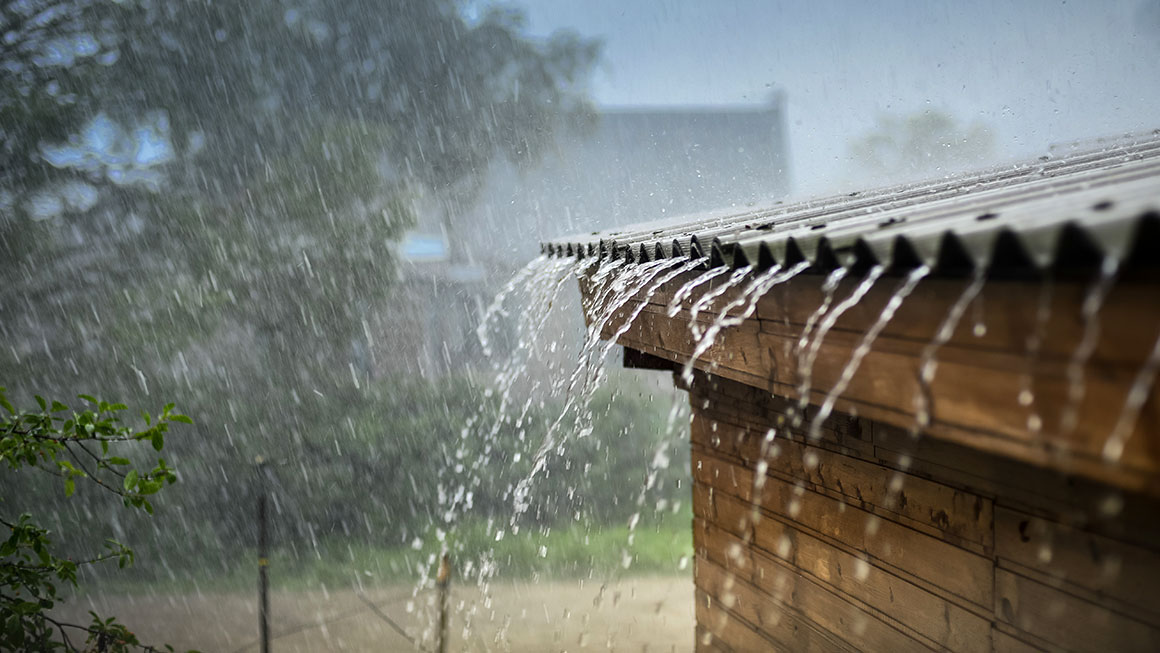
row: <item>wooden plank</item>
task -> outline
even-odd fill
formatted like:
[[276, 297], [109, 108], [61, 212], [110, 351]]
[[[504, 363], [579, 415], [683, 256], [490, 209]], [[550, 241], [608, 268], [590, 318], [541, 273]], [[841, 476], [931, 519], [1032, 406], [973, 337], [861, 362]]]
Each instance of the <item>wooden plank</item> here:
[[[1024, 352], [1029, 332], [1035, 327], [1044, 290], [1040, 281], [989, 280], [970, 307], [948, 345], [984, 351]], [[1134, 279], [1117, 282], [1101, 309], [1101, 336], [1092, 357], [1096, 360], [1139, 361], [1141, 352], [1150, 346], [1160, 325], [1160, 313], [1156, 312], [1154, 279]], [[924, 278], [883, 331], [883, 336], [928, 342], [969, 281], [965, 279]], [[1084, 326], [1080, 309], [1091, 284], [1084, 279], [1057, 280], [1047, 292], [1049, 329], [1044, 330], [1043, 355], [1049, 358], [1067, 359], [1082, 335]], [[755, 316], [760, 321], [802, 327], [822, 302], [824, 276], [804, 274], [775, 287], [759, 301]], [[863, 334], [880, 314], [899, 280], [885, 277], [839, 319], [833, 329]], [[665, 312], [676, 288], [701, 273], [691, 272], [675, 278], [650, 297], [648, 311]], [[845, 299], [860, 281], [857, 275], [848, 275], [835, 291], [833, 305]], [[716, 309], [738, 296], [740, 289], [732, 289], [704, 315], [715, 316]], [[687, 311], [701, 294], [699, 289], [681, 305]], [[976, 317], [986, 327], [981, 336], [975, 333]], [[704, 291], [718, 286], [725, 276], [703, 286]]]
[[752, 581], [753, 567], [751, 549], [745, 544], [746, 540], [741, 539], [702, 519], [696, 519], [693, 526], [694, 532], [694, 549], [698, 560], [705, 559], [713, 562], [738, 577]]
[[[794, 416], [800, 412], [797, 402], [720, 376], [711, 376], [698, 371], [692, 389], [694, 401], [699, 413], [711, 418], [730, 422], [751, 428], [763, 434], [772, 428], [778, 437], [805, 440], [804, 427], [811, 423], [818, 411], [816, 406], [806, 405], [802, 427], [794, 427]], [[834, 412], [822, 425], [820, 442], [834, 444], [842, 450], [853, 450], [867, 458], [872, 458], [873, 451], [869, 427], [865, 420]]]
[[[1058, 425], [1071, 388], [1065, 369], [1085, 324], [1072, 304], [1081, 300], [1087, 286], [1058, 284], [1058, 300], [1033, 378], [1035, 404], [1029, 407], [1018, 402], [1029, 367], [1026, 351], [1028, 305], [1035, 306], [1018, 287], [995, 284], [993, 298], [985, 291], [983, 306], [997, 302], [1004, 309], [988, 311], [986, 336], [958, 335], [939, 351], [940, 369], [933, 386], [935, 420], [927, 433], [1039, 465], [1059, 468], [1131, 489], [1160, 494], [1160, 393], [1152, 393], [1120, 462], [1107, 465], [1101, 458], [1105, 438], [1115, 421], [1138, 367], [1160, 331], [1160, 304], [1143, 300], [1153, 285], [1126, 283], [1116, 287], [1106, 301], [1095, 351], [1084, 371], [1085, 389], [1077, 427], [1068, 433]], [[912, 425], [918, 361], [941, 315], [930, 307], [948, 291], [932, 281], [929, 291], [923, 284], [881, 335], [837, 405], [839, 410], [866, 415], [904, 428]], [[767, 391], [794, 396], [799, 377], [794, 352], [801, 327], [813, 307], [783, 306], [725, 331], [697, 366]], [[816, 380], [809, 401], [819, 403], [845, 367], [853, 348], [878, 312], [873, 295], [846, 314], [823, 341], [812, 373]], [[683, 365], [694, 348], [686, 313], [669, 319], [660, 305], [649, 304], [621, 340], [624, 344]], [[1027, 428], [1034, 407], [1044, 426], [1038, 433]], [[785, 287], [763, 301], [779, 297], [797, 297]], [[997, 288], [1009, 289], [1022, 299], [1008, 297]], [[1013, 319], [1007, 316], [1008, 305], [1018, 313]]]
[[996, 557], [1042, 574], [1075, 592], [1088, 592], [1092, 601], [1111, 606], [1138, 619], [1160, 627], [1160, 555], [1110, 538], [1086, 532], [1022, 512], [1000, 507], [995, 513]]
[[790, 567], [777, 564], [762, 556], [755, 556], [755, 586], [751, 586], [748, 582], [729, 575], [727, 571], [708, 562], [698, 570], [703, 576], [711, 574], [721, 588], [720, 593], [731, 592], [738, 597], [737, 606], [731, 609], [744, 612], [745, 608], [754, 603], [766, 611], [760, 614], [762, 628], [790, 613], [800, 614], [811, 623], [857, 650], [927, 652], [932, 648], [909, 636]]
[[[831, 641], [793, 617], [782, 618], [771, 632], [759, 632], [758, 628], [722, 607], [716, 598], [699, 588], [695, 593], [696, 602], [695, 613], [697, 623], [711, 635], [708, 645], [741, 652], [762, 651], [784, 651], [788, 653], [806, 652], [813, 653], [852, 653], [849, 649]], [[700, 639], [698, 645], [705, 641]]]
[[1010, 507], [1068, 523], [1160, 553], [1160, 521], [1154, 517], [1160, 508], [1152, 497], [1131, 493], [1084, 478], [1067, 475], [1058, 470], [1038, 467], [955, 443], [928, 437], [913, 439], [902, 429], [875, 423], [872, 430], [877, 458], [895, 466], [906, 466], [909, 472], [1000, 500]]
[[992, 640], [994, 643], [993, 653], [1039, 653], [1050, 650], [1058, 650], [1060, 649], [1041, 648], [1023, 641], [1014, 636], [1007, 633], [995, 626], [992, 633]]
[[[711, 562], [699, 560], [695, 570], [695, 585], [726, 612], [727, 616], [717, 616], [718, 624], [725, 622], [744, 626], [774, 643], [776, 647], [788, 651], [857, 651], [857, 646], [851, 646], [837, 633], [813, 622], [799, 610], [800, 603], [779, 601], [747, 581], [739, 578]], [[732, 641], [730, 637], [721, 637], [734, 649], [747, 651], [760, 650]], [[709, 629], [716, 634], [720, 628], [710, 622]], [[731, 635], [745, 635], [735, 628]]]
[[[716, 429], [713, 434], [717, 441], [730, 445], [722, 452], [735, 456], [752, 468], [762, 459], [767, 464], [769, 473], [788, 481], [805, 480], [809, 489], [845, 499], [865, 510], [886, 515], [940, 537], [952, 536], [959, 544], [968, 543], [978, 545], [975, 552], [982, 553], [991, 546], [992, 502], [988, 499], [879, 465], [790, 440], [778, 439], [763, 445], [763, 436], [725, 422], [715, 422]], [[710, 429], [702, 411], [694, 414], [692, 432], [696, 434]], [[702, 443], [695, 435], [694, 442]], [[763, 448], [768, 454], [762, 457]]]
[[[943, 647], [951, 650], [982, 653], [991, 649], [989, 620], [925, 590], [875, 565], [866, 558], [835, 547], [805, 532], [773, 519], [765, 519], [758, 528], [781, 532], [776, 539], [775, 551], [754, 547], [750, 574], [759, 575], [767, 566], [757, 556], [765, 556], [771, 560], [780, 560], [807, 575], [816, 583], [852, 602], [866, 606], [886, 622], [919, 638], [924, 638], [932, 646]], [[710, 524], [698, 523], [696, 528], [709, 532], [710, 539], [717, 548], [740, 547], [745, 544], [734, 535], [712, 538], [715, 528]]]
[[[1098, 365], [1094, 362], [1085, 367], [1084, 396], [1078, 407], [1079, 422], [1073, 432], [1065, 433], [1060, 424], [1063, 408], [1069, 404], [1070, 384], [1067, 379], [1067, 361], [1041, 361], [1033, 378], [1035, 404], [1023, 407], [1018, 400], [1025, 385], [1025, 354], [967, 352], [947, 346], [940, 350], [938, 372], [931, 387], [933, 417], [936, 422], [974, 431], [987, 431], [1010, 439], [1033, 451], [1040, 450], [1056, 454], [1061, 448], [1099, 461], [1107, 434], [1119, 415], [1119, 409], [1137, 371], [1136, 365]], [[885, 407], [913, 416], [915, 398], [919, 395], [918, 370], [924, 345], [916, 342], [880, 337], [850, 382], [844, 395], [849, 401]], [[819, 397], [812, 399], [819, 402], [842, 375], [852, 352], [861, 339], [861, 334], [837, 333], [825, 338], [811, 372]], [[1149, 470], [1160, 470], [1160, 453], [1146, 436], [1130, 439], [1121, 464]], [[793, 357], [773, 367], [779, 387], [795, 385], [799, 374]], [[760, 333], [759, 345], [768, 352], [775, 352], [781, 342], [796, 341], [796, 333]], [[1035, 410], [1043, 425], [1040, 432], [1029, 431], [1027, 425]], [[1141, 421], [1147, 426], [1154, 415], [1144, 414]], [[899, 426], [912, 427], [913, 419]], [[1160, 420], [1151, 426], [1160, 427]]]
[[712, 493], [712, 488], [703, 484], [698, 483], [694, 483], [692, 490], [692, 508], [694, 516], [706, 519], [710, 521], [715, 521], [716, 515]]
[[[1136, 491], [1160, 495], [1160, 473], [1122, 464], [1110, 464], [1081, 450], [1073, 450], [1070, 456], [1061, 456], [1046, 437], [1035, 440], [1015, 440], [1007, 435], [945, 421], [936, 421], [926, 431], [927, 435], [1041, 466], [1051, 467]], [[906, 401], [896, 401], [897, 408], [871, 404], [847, 394], [835, 402], [836, 412], [855, 413], [891, 425], [909, 429], [915, 422]], [[1160, 401], [1152, 400], [1146, 405], [1136, 430], [1130, 439], [1126, 460], [1133, 460], [1137, 451], [1149, 451], [1144, 462], [1148, 464], [1160, 456], [1160, 449], [1154, 437], [1144, 437], [1143, 433], [1158, 433], [1153, 424], [1160, 425]], [[740, 370], [713, 362], [699, 361], [696, 369], [711, 370], [715, 375], [758, 387], [772, 393], [792, 394], [796, 392], [796, 385], [769, 380], [752, 371]], [[680, 360], [687, 356], [651, 346], [647, 342], [621, 340], [629, 346], [646, 349], [658, 355]], [[1075, 434], [1093, 433], [1101, 428], [1106, 429], [1111, 425], [1092, 426], [1089, 413], [1080, 413], [1085, 416]], [[1010, 392], [994, 392], [1001, 405], [1009, 405], [1018, 392], [1013, 386]], [[985, 399], [968, 404], [982, 411], [989, 406]], [[868, 355], [869, 370], [876, 366], [876, 354]], [[825, 398], [824, 393], [814, 392], [810, 399], [819, 402]], [[1119, 404], [1117, 400], [1101, 402], [1105, 408]], [[1085, 449], [1092, 450], [1098, 446], [1089, 438]], [[1014, 425], [1021, 422], [1017, 415], [1007, 420]], [[1093, 401], [1093, 394], [1088, 393], [1088, 401]], [[1106, 410], [1103, 418], [1112, 419]], [[959, 376], [971, 378], [971, 372]]]
[[997, 569], [995, 576], [995, 612], [998, 619], [1036, 637], [1071, 651], [1102, 652], [1106, 651], [1145, 652], [1160, 650], [1160, 629], [1141, 622], [1047, 585], [1003, 569]]
[[[938, 593], [956, 597], [989, 609], [992, 603], [991, 571], [993, 566], [990, 560], [905, 526], [827, 496], [795, 486], [780, 479], [769, 477], [761, 490], [759, 503], [763, 514], [776, 515], [812, 532], [866, 554], [889, 568], [908, 574], [909, 578]], [[728, 462], [716, 459], [696, 449], [691, 453], [694, 480], [711, 486], [718, 492], [731, 495], [746, 503], [753, 503], [753, 475], [748, 470]], [[759, 523], [755, 532], [755, 542], [763, 549], [776, 550], [780, 533], [764, 532]], [[717, 506], [720, 517], [724, 502], [718, 501]]]
[[694, 650], [698, 653], [731, 653], [732, 649], [723, 641], [713, 636], [712, 632], [698, 623], [695, 630]]
[[[988, 376], [965, 364], [952, 375], [947, 372], [952, 363], [944, 363], [934, 385], [936, 402], [942, 412], [925, 432], [929, 435], [1045, 467], [1054, 467], [1129, 489], [1160, 495], [1160, 445], [1153, 434], [1160, 432], [1160, 401], [1151, 400], [1145, 407], [1121, 463], [1105, 463], [1098, 454], [1112, 421], [1117, 418], [1127, 377], [1135, 373], [1127, 368], [1113, 374], [1119, 381], [1098, 383], [1090, 380], [1110, 376], [1105, 370], [1095, 376], [1088, 370], [1088, 391], [1081, 409], [1079, 425], [1067, 441], [1057, 443], [1052, 436], [1031, 437], [1023, 430], [1030, 413], [1026, 408], [1014, 405], [1024, 381], [1008, 374], [1009, 365], [990, 371], [999, 381], [956, 389], [947, 387], [946, 378], [976, 379]], [[865, 389], [856, 374], [849, 390], [835, 403], [837, 410], [861, 415], [908, 429], [913, 425], [912, 401], [915, 385], [913, 371], [917, 369], [917, 359], [871, 351], [861, 369], [887, 373], [878, 378], [877, 398], [891, 405], [876, 404], [857, 394]], [[698, 361], [696, 368], [777, 394], [792, 395], [797, 391], [793, 373], [781, 380], [764, 375], [751, 362], [759, 358], [761, 349], [745, 355], [710, 352], [708, 359]], [[621, 343], [683, 362], [687, 355], [622, 337]], [[820, 358], [822, 368], [828, 364], [835, 379], [845, 364], [841, 348]], [[981, 429], [974, 421], [976, 415], [992, 415], [984, 420], [992, 426], [1001, 424], [1003, 431]], [[819, 403], [826, 397], [821, 390], [811, 393], [811, 401]], [[1056, 378], [1053, 394], [1059, 396], [1066, 391]], [[892, 381], [902, 391], [889, 392], [885, 389]], [[1060, 455], [1060, 446], [1070, 447], [1069, 455]], [[1058, 411], [1042, 413], [1046, 416], [1059, 415]], [[770, 334], [759, 334], [759, 338], [769, 338]], [[948, 420], [952, 413], [959, 421]], [[985, 390], [976, 397], [978, 388]]]

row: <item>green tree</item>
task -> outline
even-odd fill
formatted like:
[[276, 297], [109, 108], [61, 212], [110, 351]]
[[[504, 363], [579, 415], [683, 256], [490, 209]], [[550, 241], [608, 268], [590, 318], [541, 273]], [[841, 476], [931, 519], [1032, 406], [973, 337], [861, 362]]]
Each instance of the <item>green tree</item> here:
[[[0, 387], [0, 406], [8, 412], [0, 418], [0, 465], [10, 473], [34, 468], [60, 478], [66, 498], [74, 494], [78, 480], [119, 497], [126, 507], [153, 514], [152, 496], [177, 480], [176, 470], [160, 457], [152, 468], [136, 466], [130, 459], [119, 454], [126, 448], [138, 449], [148, 443], [156, 453], [163, 451], [165, 435], [171, 422], [192, 423], [187, 416], [173, 412], [173, 404], [166, 405], [155, 421], [143, 412], [145, 427], [137, 431], [122, 424], [118, 414], [128, 408], [123, 404], [113, 404], [88, 396], [78, 397], [89, 406], [78, 412], [57, 401], [48, 402], [38, 396], [39, 411], [17, 411]], [[65, 623], [49, 614], [61, 600], [60, 585], [76, 586], [80, 568], [114, 560], [121, 569], [133, 563], [134, 551], [114, 540], [106, 541], [106, 551], [78, 560], [57, 553], [51, 531], [40, 525], [28, 511], [13, 517], [10, 511], [22, 509], [6, 500], [0, 522], [9, 529], [9, 536], [0, 546], [0, 649], [9, 651], [48, 650], [91, 650], [117, 652], [136, 650], [155, 651], [154, 647], [141, 644], [133, 633], [113, 618], [103, 618], [92, 612], [91, 624]]]
[[[182, 504], [216, 514], [206, 545], [235, 539], [248, 529], [241, 486], [222, 492], [220, 479], [246, 478], [243, 462], [271, 451], [313, 467], [367, 398], [358, 352], [366, 347], [368, 315], [390, 310], [398, 237], [415, 218], [416, 197], [434, 197], [445, 222], [474, 194], [490, 162], [504, 157], [521, 164], [534, 160], [561, 130], [585, 125], [591, 116], [584, 85], [599, 53], [598, 43], [565, 32], [544, 40], [527, 38], [520, 14], [496, 9], [469, 21], [455, 0], [337, 0], [161, 3], [148, 0], [29, 0], [5, 5], [5, 26], [20, 24], [18, 44], [0, 52], [0, 95], [7, 100], [3, 137], [8, 158], [0, 182], [8, 206], [0, 213], [0, 311], [21, 318], [0, 321], [0, 379], [16, 379], [60, 396], [75, 394], [79, 381], [135, 401], [156, 394], [183, 397], [205, 438], [174, 447], [187, 480], [179, 492]], [[46, 153], [85, 145], [76, 134], [99, 118], [125, 152], [135, 152], [134, 126], [148, 123], [167, 154], [142, 171], [121, 159], [74, 164]], [[43, 217], [29, 198], [72, 181], [100, 191], [95, 205]], [[61, 37], [94, 53], [49, 66], [32, 60], [13, 74], [14, 49], [51, 51]], [[383, 430], [376, 447], [394, 447], [393, 433]], [[54, 83], [67, 75], [69, 92], [57, 98]], [[319, 475], [302, 474], [302, 483], [314, 484]]]

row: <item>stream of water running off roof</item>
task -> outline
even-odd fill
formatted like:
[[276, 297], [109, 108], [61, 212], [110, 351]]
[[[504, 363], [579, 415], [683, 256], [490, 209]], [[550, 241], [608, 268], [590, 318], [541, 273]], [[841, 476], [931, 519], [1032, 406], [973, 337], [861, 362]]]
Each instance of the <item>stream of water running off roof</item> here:
[[[603, 378], [603, 359], [623, 333], [629, 329], [651, 297], [664, 282], [701, 264], [679, 259], [665, 259], [637, 265], [618, 265], [613, 262], [603, 262], [591, 278], [604, 280], [609, 291], [601, 293], [601, 299], [589, 307], [590, 323], [584, 345], [575, 367], [569, 377], [564, 405], [558, 416], [549, 427], [540, 446], [534, 455], [530, 472], [518, 483], [513, 493], [513, 525], [530, 506], [531, 485], [545, 467], [550, 453], [564, 444], [572, 436], [584, 438], [591, 433], [591, 417], [588, 403], [598, 389]], [[605, 329], [629, 302], [634, 300], [639, 303], [620, 325], [616, 335], [603, 344], [601, 336]], [[562, 429], [572, 415], [571, 429]]]
[[[518, 311], [516, 322], [516, 342], [510, 353], [493, 364], [492, 382], [484, 390], [485, 398], [498, 395], [499, 407], [490, 421], [486, 402], [482, 402], [475, 414], [469, 417], [460, 433], [460, 444], [447, 458], [446, 465], [439, 474], [438, 497], [441, 513], [438, 520], [442, 527], [433, 529], [441, 553], [448, 551], [447, 532], [463, 514], [472, 509], [475, 493], [479, 488], [482, 470], [489, 462], [486, 456], [469, 457], [468, 439], [475, 438], [481, 440], [483, 450], [495, 442], [505, 424], [517, 428], [527, 407], [526, 402], [519, 418], [512, 419], [512, 387], [526, 372], [529, 355], [538, 350], [551, 308], [565, 283], [572, 277], [579, 264], [572, 260], [539, 257], [528, 264], [502, 289], [481, 318], [480, 337], [482, 342], [490, 342], [489, 332], [496, 327], [497, 317], [507, 314], [504, 308], [505, 302], [511, 295], [523, 295], [532, 306], [544, 307], [539, 311]], [[495, 566], [486, 560], [470, 561], [476, 570], [476, 582], [486, 596], [491, 577], [495, 572]], [[434, 581], [430, 576], [438, 555], [431, 553], [426, 565], [420, 565], [421, 576], [412, 593], [416, 597]], [[468, 629], [475, 610], [468, 606], [463, 615]], [[429, 618], [423, 638], [429, 638], [435, 621]], [[415, 609], [413, 601], [408, 604], [408, 611]], [[417, 540], [415, 546], [422, 549], [422, 542]]]
[[915, 437], [930, 424], [932, 406], [931, 387], [937, 371], [938, 363], [936, 356], [939, 349], [949, 341], [971, 302], [978, 296], [986, 281], [986, 269], [980, 266], [975, 269], [971, 278], [940, 324], [933, 338], [924, 348], [921, 354], [919, 365], [919, 390], [915, 398], [915, 421], [910, 434]]
[[[490, 333], [508, 312], [507, 304], [514, 296], [525, 297], [528, 304], [516, 312], [517, 342], [512, 353], [495, 363], [493, 383], [486, 390], [487, 396], [499, 395], [498, 413], [491, 418], [482, 407], [460, 434], [463, 439], [476, 437], [492, 443], [505, 427], [519, 428], [531, 402], [512, 397], [514, 384], [525, 375], [529, 358], [543, 347], [545, 325], [564, 285], [578, 278], [593, 291], [581, 295], [588, 322], [582, 348], [570, 372], [551, 381], [553, 392], [562, 393], [565, 401], [532, 456], [532, 469], [506, 496], [513, 504], [508, 523], [497, 525], [496, 538], [502, 539], [505, 527], [518, 534], [522, 515], [530, 509], [534, 480], [544, 472], [548, 459], [574, 438], [583, 438], [591, 432], [591, 398], [605, 380], [604, 360], [621, 337], [628, 333], [659, 290], [707, 263], [705, 259], [667, 259], [631, 265], [623, 259], [590, 262], [541, 256], [520, 271], [499, 291], [480, 321], [479, 339], [491, 356]], [[687, 382], [697, 361], [709, 351], [725, 330], [753, 317], [759, 301], [776, 286], [795, 277], [810, 267], [805, 262], [786, 269], [775, 267], [756, 274], [752, 266], [733, 270], [721, 266], [698, 274], [678, 287], [665, 311], [674, 318], [699, 288], [723, 278], [690, 303], [689, 315], [695, 346], [682, 371]], [[813, 370], [826, 337], [845, 313], [864, 299], [885, 273], [884, 266], [871, 267], [841, 302], [834, 303], [838, 288], [851, 271], [847, 267], [832, 271], [822, 284], [823, 297], [796, 338], [793, 355], [798, 364], [800, 384], [795, 426], [799, 426], [811, 393]], [[897, 285], [875, 321], [863, 334], [808, 426], [808, 438], [815, 440], [878, 338], [910, 295], [931, 270], [924, 265], [910, 271]], [[937, 353], [953, 336], [970, 306], [980, 298], [987, 277], [982, 267], [969, 279], [922, 351], [918, 366], [919, 386], [912, 434], [918, 436], [930, 423], [933, 411], [930, 388], [938, 368]], [[1118, 265], [1106, 263], [1086, 294], [1081, 311], [1084, 329], [1068, 366], [1069, 400], [1060, 423], [1066, 424], [1068, 411], [1077, 411], [1083, 396], [1083, 372], [1096, 347], [1099, 334], [1098, 314], [1115, 282]], [[461, 514], [470, 510], [481, 475], [486, 475], [487, 458], [466, 459], [467, 447], [458, 449], [439, 482], [443, 524], [450, 527]], [[1104, 458], [1110, 462], [1118, 461], [1160, 371], [1160, 341], [1159, 337], [1128, 391], [1119, 416], [1104, 445]], [[765, 436], [753, 478], [755, 502], [758, 506], [776, 433], [772, 428]], [[1050, 285], [1046, 283], [1038, 307], [1036, 333], [1028, 342], [1028, 357], [1036, 356], [1050, 306]], [[737, 287], [743, 289], [726, 303], [702, 332], [697, 317]], [[478, 565], [477, 582], [485, 592], [495, 566], [482, 559]], [[663, 455], [656, 455], [649, 478], [665, 463]], [[631, 520], [627, 545], [631, 543], [638, 514]], [[648, 483], [638, 494], [637, 505], [643, 505]], [[671, 431], [677, 411], [676, 403], [668, 421]], [[446, 545], [442, 530], [436, 536]]]
[[885, 271], [885, 266], [877, 265], [872, 267], [863, 279], [850, 295], [826, 314], [819, 325], [805, 354], [805, 364], [798, 369], [800, 380], [798, 390], [799, 398], [794, 417], [794, 426], [800, 426], [804, 417], [806, 407], [809, 403], [813, 371], [823, 340], [843, 314], [859, 302], [870, 290]]
[[836, 401], [845, 391], [864, 358], [869, 352], [876, 338], [894, 316], [898, 309], [922, 279], [932, 271], [929, 266], [923, 265], [912, 270], [897, 288], [873, 325], [864, 335], [848, 361], [838, 380], [831, 388], [818, 412], [814, 417], [809, 427], [809, 438], [814, 441], [820, 438], [822, 425], [832, 412]]
[[[693, 369], [696, 361], [710, 349], [723, 329], [741, 324], [752, 316], [760, 299], [766, 295], [772, 288], [793, 278], [808, 268], [810, 264], [804, 261], [785, 271], [779, 266], [775, 266], [755, 276], [738, 297], [724, 306], [712, 324], [700, 337], [692, 354], [683, 367], [682, 378], [687, 384], [693, 381]], [[731, 311], [742, 306], [741, 312], [731, 316]]]

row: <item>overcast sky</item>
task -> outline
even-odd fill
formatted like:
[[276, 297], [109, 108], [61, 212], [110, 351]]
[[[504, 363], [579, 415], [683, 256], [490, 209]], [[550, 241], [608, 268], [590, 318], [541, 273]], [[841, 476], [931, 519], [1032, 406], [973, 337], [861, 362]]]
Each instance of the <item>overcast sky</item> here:
[[633, 0], [523, 0], [532, 32], [543, 35], [563, 27], [606, 40], [606, 64], [594, 79], [593, 94], [602, 106], [762, 103], [776, 86], [787, 93], [795, 185], [800, 193], [825, 193], [849, 181], [848, 142], [872, 128], [878, 114], [908, 114], [928, 107], [949, 112], [962, 121], [981, 118], [995, 131], [1001, 157], [1023, 157], [1044, 152], [1050, 143], [1160, 128], [1160, 2], [1153, 0], [1042, 2], [821, 2]]

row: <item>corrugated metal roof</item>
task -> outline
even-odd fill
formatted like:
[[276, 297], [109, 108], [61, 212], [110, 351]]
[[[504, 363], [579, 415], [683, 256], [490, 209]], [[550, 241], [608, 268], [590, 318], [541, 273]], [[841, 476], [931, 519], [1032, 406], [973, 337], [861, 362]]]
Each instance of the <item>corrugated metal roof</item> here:
[[560, 238], [542, 245], [546, 253], [557, 256], [628, 257], [631, 261], [709, 254], [713, 265], [791, 266], [807, 260], [821, 271], [843, 265], [857, 268], [881, 264], [893, 269], [909, 269], [926, 263], [938, 274], [955, 275], [983, 265], [993, 274], [1017, 274], [1063, 268], [1092, 267], [1108, 256], [1131, 264], [1160, 262], [1160, 129], [1149, 135], [1091, 151], [948, 178], [766, 208], [732, 215], [688, 216], [586, 235]]

